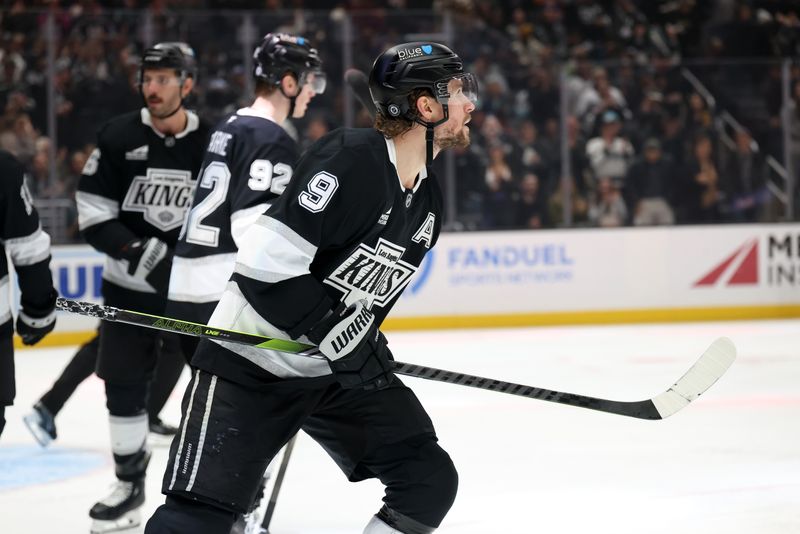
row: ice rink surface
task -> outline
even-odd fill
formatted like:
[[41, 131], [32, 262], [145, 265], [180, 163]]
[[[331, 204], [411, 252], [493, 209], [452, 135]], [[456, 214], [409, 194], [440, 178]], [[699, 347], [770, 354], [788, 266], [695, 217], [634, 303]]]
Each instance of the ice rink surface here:
[[[661, 421], [643, 421], [454, 385], [406, 378], [434, 419], [442, 446], [450, 453], [460, 473], [459, 497], [438, 533], [474, 534], [558, 532], [562, 534], [800, 534], [800, 320], [624, 326], [435, 331], [418, 333], [390, 332], [388, 336], [396, 359], [546, 388], [618, 400], [642, 400], [662, 392], [684, 373], [715, 338], [726, 335], [735, 342], [739, 355], [729, 372], [701, 398], [671, 418]], [[47, 451], [38, 448], [22, 423], [22, 415], [49, 386], [71, 356], [73, 349], [21, 350], [17, 356], [17, 402], [7, 412], [8, 424], [0, 442], [0, 534], [88, 534], [88, 508], [107, 493], [113, 477], [102, 382], [94, 376], [84, 383], [57, 418], [59, 438]], [[272, 534], [308, 534], [359, 533], [381, 503], [382, 489], [378, 482], [349, 483], [316, 443], [300, 434], [272, 523]], [[168, 449], [157, 448], [150, 463], [145, 516], [163, 501], [159, 489]], [[179, 400], [189, 376], [186, 372], [164, 411], [166, 421], [178, 422]]]

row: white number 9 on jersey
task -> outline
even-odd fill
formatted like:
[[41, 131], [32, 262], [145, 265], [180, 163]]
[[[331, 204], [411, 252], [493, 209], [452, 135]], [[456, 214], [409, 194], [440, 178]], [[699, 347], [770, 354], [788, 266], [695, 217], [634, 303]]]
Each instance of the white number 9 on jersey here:
[[250, 166], [250, 178], [247, 185], [254, 191], [265, 191], [269, 189], [272, 193], [278, 195], [282, 194], [290, 180], [293, 172], [292, 167], [284, 163], [278, 163], [274, 165], [268, 160], [260, 159], [255, 159]]
[[301, 192], [298, 198], [300, 205], [312, 212], [316, 213], [324, 210], [338, 187], [338, 181], [336, 177], [324, 171], [318, 173], [312, 177], [308, 184], [307, 189]]

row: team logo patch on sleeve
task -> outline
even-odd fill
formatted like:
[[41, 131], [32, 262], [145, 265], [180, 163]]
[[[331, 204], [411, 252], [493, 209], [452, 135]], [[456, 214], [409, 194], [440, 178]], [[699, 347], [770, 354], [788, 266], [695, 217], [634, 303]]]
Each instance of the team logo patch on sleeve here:
[[417, 268], [400, 259], [406, 249], [381, 238], [374, 249], [362, 243], [338, 268], [325, 279], [325, 283], [338, 287], [345, 295], [345, 302], [350, 303], [360, 299], [367, 299], [370, 309], [373, 305], [384, 306], [399, 294], [408, 283]]
[[183, 223], [185, 213], [192, 200], [195, 185], [191, 179], [191, 172], [185, 170], [171, 169], [147, 168], [147, 176], [138, 176], [133, 179], [123, 202], [122, 209], [128, 211], [141, 212], [145, 221], [165, 232], [179, 228]]

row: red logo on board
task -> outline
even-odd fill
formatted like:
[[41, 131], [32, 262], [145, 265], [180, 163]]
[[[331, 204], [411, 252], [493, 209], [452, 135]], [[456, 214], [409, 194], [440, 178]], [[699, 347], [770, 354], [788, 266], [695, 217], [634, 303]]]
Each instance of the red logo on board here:
[[746, 242], [723, 261], [694, 283], [692, 287], [714, 286], [719, 284], [729, 286], [752, 285], [758, 284], [758, 239], [753, 239]]

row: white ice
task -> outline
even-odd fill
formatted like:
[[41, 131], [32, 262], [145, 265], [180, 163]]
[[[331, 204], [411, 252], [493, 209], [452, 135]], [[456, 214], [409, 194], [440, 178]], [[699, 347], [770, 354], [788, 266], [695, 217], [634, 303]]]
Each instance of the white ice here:
[[[565, 534], [788, 534], [800, 532], [800, 320], [626, 326], [434, 331], [417, 333], [389, 332], [391, 347], [398, 360], [559, 390], [618, 400], [639, 400], [657, 395], [680, 377], [715, 338], [728, 335], [736, 345], [740, 356], [726, 375], [703, 396], [673, 417], [662, 421], [644, 421], [454, 385], [406, 378], [434, 419], [442, 446], [450, 453], [461, 475], [458, 499], [438, 532], [463, 534], [559, 532]], [[88, 533], [88, 508], [107, 492], [113, 477], [102, 383], [94, 376], [82, 385], [57, 418], [59, 438], [49, 449], [33, 454], [44, 463], [60, 454], [91, 451], [104, 460], [93, 470], [58, 481], [25, 485], [26, 473], [14, 465], [14, 451], [33, 451], [34, 443], [20, 419], [66, 364], [74, 349], [38, 349], [17, 352], [17, 405], [7, 410], [8, 425], [0, 441], [0, 477], [10, 489], [0, 489], [0, 532], [4, 534]], [[359, 533], [381, 504], [382, 488], [374, 480], [351, 485], [313, 441], [301, 434], [272, 523], [272, 534], [322, 534]], [[164, 500], [159, 491], [167, 449], [156, 449], [149, 471], [145, 516]], [[186, 372], [167, 406], [164, 419], [178, 422], [179, 400], [188, 376]]]

